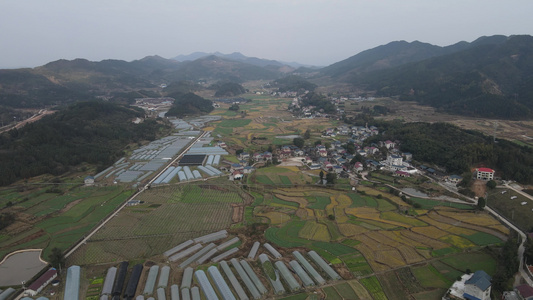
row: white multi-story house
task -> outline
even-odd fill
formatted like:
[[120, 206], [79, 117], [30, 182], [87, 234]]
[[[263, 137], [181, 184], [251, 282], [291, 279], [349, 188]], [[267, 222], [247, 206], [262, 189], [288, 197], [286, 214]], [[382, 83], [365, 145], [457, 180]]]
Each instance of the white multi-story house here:
[[474, 175], [476, 179], [489, 181], [494, 179], [494, 175], [495, 171], [493, 169], [487, 168], [477, 168]]

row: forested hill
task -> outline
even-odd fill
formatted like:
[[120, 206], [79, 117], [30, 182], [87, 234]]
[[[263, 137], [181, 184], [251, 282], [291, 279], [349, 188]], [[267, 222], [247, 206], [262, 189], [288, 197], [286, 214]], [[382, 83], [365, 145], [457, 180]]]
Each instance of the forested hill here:
[[495, 36], [481, 37], [470, 43], [464, 41], [448, 46], [443, 47], [417, 41], [410, 42], [402, 41], [396, 41], [367, 50], [361, 52], [353, 56], [323, 68], [319, 71], [322, 76], [330, 76], [338, 80], [351, 82], [355, 76], [374, 71], [387, 69], [403, 65], [410, 63], [422, 61], [431, 58], [454, 53], [482, 45], [497, 44], [502, 44], [507, 40], [507, 36], [497, 35]]
[[111, 164], [123, 155], [123, 151], [128, 144], [156, 139], [156, 133], [169, 126], [152, 119], [147, 119], [139, 124], [133, 124], [133, 120], [138, 117], [144, 117], [144, 111], [137, 109], [99, 101], [79, 102], [18, 130], [11, 130], [0, 135], [0, 185], [6, 185], [19, 180], [47, 173], [58, 176], [67, 172], [83, 163], [94, 165], [101, 169]]
[[475, 167], [489, 167], [496, 170], [496, 175], [504, 179], [511, 179], [526, 184], [533, 184], [533, 149], [525, 146], [521, 146], [506, 140], [499, 140], [495, 143], [492, 138], [475, 131], [465, 131], [451, 124], [439, 123], [409, 123], [405, 124], [398, 122], [383, 122], [378, 125], [385, 131], [383, 136], [370, 138], [368, 142], [386, 139], [401, 141], [401, 150], [412, 153], [417, 161], [445, 167], [447, 172], [458, 174], [469, 171]]
[[351, 83], [356, 86], [375, 91], [378, 96], [398, 96], [403, 100], [413, 100], [425, 105], [430, 105], [444, 112], [480, 117], [512, 119], [525, 119], [533, 116], [533, 36], [511, 36], [502, 43], [486, 43], [458, 52], [384, 70], [351, 77]]
[[171, 97], [175, 99], [174, 103], [166, 114], [166, 116], [173, 116], [181, 118], [183, 117], [200, 115], [209, 113], [214, 110], [213, 102], [190, 92], [188, 93], [181, 93], [177, 92], [169, 95]]

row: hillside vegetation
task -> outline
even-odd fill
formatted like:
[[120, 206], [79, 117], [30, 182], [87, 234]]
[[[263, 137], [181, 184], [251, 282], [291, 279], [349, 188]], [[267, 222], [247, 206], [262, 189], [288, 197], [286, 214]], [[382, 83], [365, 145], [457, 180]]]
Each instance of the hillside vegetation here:
[[502, 43], [484, 44], [451, 54], [437, 57], [369, 74], [352, 76], [351, 81], [354, 85], [364, 87], [368, 90], [374, 90], [378, 96], [399, 96], [401, 100], [408, 100], [435, 107], [441, 111], [456, 114], [480, 117], [512, 119], [524, 119], [533, 116], [533, 92], [531, 88], [533, 84], [533, 36], [511, 36]]
[[44, 174], [60, 175], [83, 163], [95, 165], [101, 168], [110, 164], [123, 155], [124, 148], [129, 144], [155, 139], [157, 132], [167, 126], [152, 119], [148, 119], [139, 124], [131, 123], [133, 119], [144, 116], [144, 112], [140, 110], [99, 101], [77, 103], [33, 123], [27, 125], [21, 129], [15, 129], [0, 135], [0, 185], [6, 185], [18, 180]]
[[502, 179], [509, 179], [528, 184], [533, 183], [533, 171], [530, 167], [533, 163], [533, 149], [525, 146], [521, 146], [506, 140], [499, 140], [495, 143], [492, 138], [478, 132], [463, 130], [453, 125], [442, 123], [410, 123], [404, 124], [397, 122], [384, 122], [379, 126], [386, 132], [381, 136], [370, 138], [368, 142], [386, 139], [402, 141], [400, 147], [402, 151], [409, 152], [419, 161], [446, 167], [447, 172], [459, 174], [470, 171], [471, 167], [486, 166], [497, 170]]
[[179, 93], [175, 93], [168, 96], [175, 99], [174, 103], [166, 114], [166, 116], [172, 116], [179, 117], [192, 116], [197, 115], [206, 114], [210, 112], [214, 109], [212, 101], [203, 98], [193, 93], [189, 93], [183, 94]]

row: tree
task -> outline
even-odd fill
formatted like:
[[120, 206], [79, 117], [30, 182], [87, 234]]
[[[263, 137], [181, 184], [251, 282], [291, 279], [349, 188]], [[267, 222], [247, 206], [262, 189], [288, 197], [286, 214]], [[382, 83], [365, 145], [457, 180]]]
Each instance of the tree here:
[[227, 109], [233, 111], [238, 111], [240, 108], [238, 104], [236, 103], [233, 104]]
[[314, 145], [317, 146], [321, 144], [321, 140], [318, 140], [314, 142]]
[[322, 183], [324, 178], [324, 172], [321, 170], [319, 174], [320, 179], [320, 183]]
[[486, 201], [484, 197], [480, 197], [478, 200], [477, 204], [477, 208], [480, 210], [483, 210], [486, 205]]
[[52, 266], [55, 268], [60, 268], [60, 267], [65, 265], [65, 258], [64, 254], [62, 250], [56, 247], [54, 247], [48, 257]]
[[327, 184], [328, 184], [332, 185], [336, 183], [337, 175], [337, 174], [333, 172], [329, 172], [326, 176], [326, 178]]
[[355, 152], [355, 145], [352, 143], [348, 143], [346, 146], [346, 151], [351, 154], [354, 154]]
[[299, 137], [293, 139], [293, 144], [298, 147], [301, 148], [305, 145], [305, 140], [303, 138]]
[[309, 129], [307, 129], [304, 134], [304, 136], [303, 134], [304, 139], [309, 139], [311, 137], [311, 133]]
[[497, 184], [494, 180], [489, 180], [486, 185], [489, 189], [493, 189], [496, 188]]
[[326, 147], [326, 151], [327, 150], [331, 148], [331, 143], [330, 142], [326, 142], [324, 145]]

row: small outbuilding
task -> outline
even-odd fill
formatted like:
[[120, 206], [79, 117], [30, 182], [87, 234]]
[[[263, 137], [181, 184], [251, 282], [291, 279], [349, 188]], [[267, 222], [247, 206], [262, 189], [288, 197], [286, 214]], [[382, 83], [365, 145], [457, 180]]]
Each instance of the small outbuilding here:
[[57, 277], [57, 272], [55, 268], [53, 268], [47, 271], [31, 284], [26, 291], [30, 296], [34, 296], [36, 295], [45, 287], [52, 281]]
[[95, 179], [93, 176], [87, 176], [86, 178], [85, 176], [84, 182], [85, 186], [90, 186], [94, 185]]

